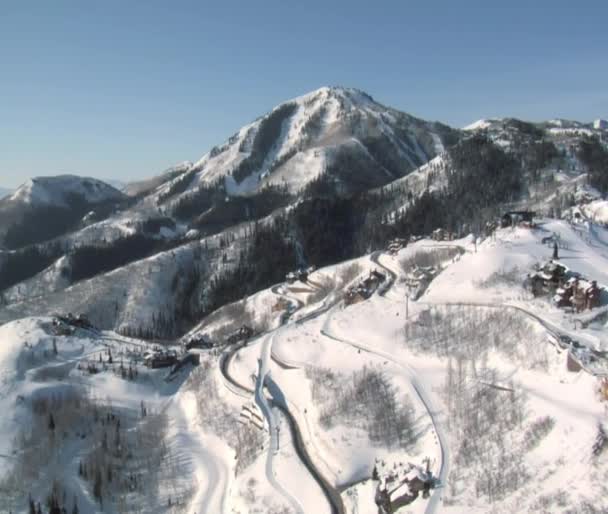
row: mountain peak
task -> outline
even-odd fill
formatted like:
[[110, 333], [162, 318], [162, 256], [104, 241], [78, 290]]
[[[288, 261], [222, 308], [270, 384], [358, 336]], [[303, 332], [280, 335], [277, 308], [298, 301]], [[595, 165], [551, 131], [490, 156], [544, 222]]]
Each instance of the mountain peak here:
[[68, 194], [79, 194], [90, 203], [97, 203], [105, 200], [118, 198], [123, 195], [115, 188], [97, 179], [66, 174], [67, 175], [35, 177], [29, 179], [16, 190], [9, 199], [15, 202], [20, 202], [32, 205], [65, 205]]

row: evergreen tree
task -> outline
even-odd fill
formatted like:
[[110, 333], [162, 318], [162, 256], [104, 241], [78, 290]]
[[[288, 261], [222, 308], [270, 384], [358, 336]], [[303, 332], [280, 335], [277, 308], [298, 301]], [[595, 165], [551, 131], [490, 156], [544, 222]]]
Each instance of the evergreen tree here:
[[103, 479], [100, 468], [98, 466], [95, 470], [95, 475], [94, 479], [93, 492], [94, 498], [102, 505], [102, 493]]

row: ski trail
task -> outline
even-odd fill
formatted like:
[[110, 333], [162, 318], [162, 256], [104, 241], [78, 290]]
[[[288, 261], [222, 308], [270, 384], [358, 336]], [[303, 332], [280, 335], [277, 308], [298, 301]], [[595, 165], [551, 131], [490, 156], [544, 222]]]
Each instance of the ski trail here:
[[198, 420], [198, 406], [194, 392], [185, 392], [178, 397], [177, 402], [173, 409], [172, 415], [175, 444], [185, 460], [190, 462], [192, 467], [192, 473], [197, 484], [197, 490], [189, 506], [188, 514], [224, 513], [228, 511], [227, 499], [231, 473], [226, 461], [226, 456], [210, 449], [218, 447], [216, 438], [202, 433]]

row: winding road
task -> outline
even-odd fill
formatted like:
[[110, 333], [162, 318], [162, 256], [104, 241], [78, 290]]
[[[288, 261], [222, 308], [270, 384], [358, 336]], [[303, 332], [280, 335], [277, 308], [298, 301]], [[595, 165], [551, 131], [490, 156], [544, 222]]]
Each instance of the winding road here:
[[[278, 401], [274, 398], [268, 400], [263, 393], [267, 374], [267, 360], [272, 354], [272, 343], [274, 338], [283, 325], [264, 340], [261, 352], [260, 369], [254, 390], [240, 383], [230, 375], [230, 364], [237, 352], [246, 346], [246, 342], [239, 343], [231, 348], [220, 357], [220, 370], [229, 389], [239, 395], [250, 399], [254, 394], [257, 402], [269, 423], [272, 441], [275, 424], [272, 408], [276, 408], [287, 420], [297, 456], [309, 472], [322, 491], [330, 506], [332, 514], [346, 514], [345, 506], [339, 492], [323, 475], [314, 463], [306, 447], [302, 433], [295, 418], [290, 411], [286, 401]], [[298, 502], [277, 483], [272, 473], [271, 460], [273, 451], [271, 442], [267, 459], [266, 472], [273, 485], [295, 507], [298, 512], [302, 512]], [[337, 301], [328, 306], [324, 305], [304, 318], [311, 319], [320, 315], [330, 309]], [[299, 319], [296, 323], [301, 323]], [[268, 407], [264, 407], [266, 402]]]
[[[447, 483], [447, 479], [449, 472], [449, 463], [450, 459], [449, 448], [443, 427], [436, 415], [437, 411], [425, 389], [420, 382], [414, 369], [408, 365], [394, 358], [391, 354], [377, 350], [361, 343], [344, 339], [331, 334], [328, 330], [328, 325], [331, 319], [328, 315], [325, 325], [321, 330], [321, 334], [330, 339], [348, 345], [357, 349], [377, 356], [389, 361], [403, 369], [406, 373], [415, 392], [429, 414], [440, 449], [441, 455], [441, 463], [438, 478], [439, 484], [443, 487]], [[425, 511], [426, 514], [430, 514], [435, 513], [441, 499], [441, 488], [436, 487], [433, 492], [427, 504]]]

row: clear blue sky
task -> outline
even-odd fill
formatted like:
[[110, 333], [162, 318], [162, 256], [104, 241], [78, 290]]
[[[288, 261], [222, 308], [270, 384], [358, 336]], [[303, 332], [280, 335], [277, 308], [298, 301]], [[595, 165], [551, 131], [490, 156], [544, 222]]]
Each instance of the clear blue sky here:
[[481, 1], [309, 2], [276, 1], [240, 2], [137, 2], [133, 0], [93, 2], [37, 1], [25, 2], [0, 0], [0, 186], [15, 187], [31, 176], [67, 172], [128, 181], [154, 175], [177, 161], [195, 160], [238, 129], [282, 101], [325, 85], [345, 85], [363, 89], [381, 102], [419, 116], [461, 126], [485, 116], [513, 116], [534, 120], [562, 117], [584, 120], [608, 116], [608, 1], [509, 1], [492, 8], [490, 0]]

